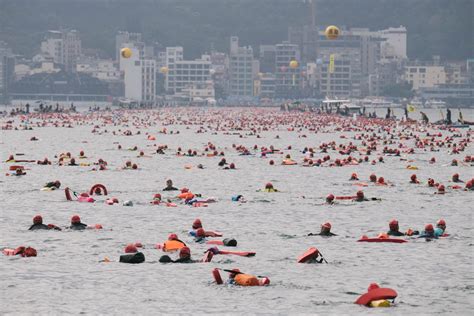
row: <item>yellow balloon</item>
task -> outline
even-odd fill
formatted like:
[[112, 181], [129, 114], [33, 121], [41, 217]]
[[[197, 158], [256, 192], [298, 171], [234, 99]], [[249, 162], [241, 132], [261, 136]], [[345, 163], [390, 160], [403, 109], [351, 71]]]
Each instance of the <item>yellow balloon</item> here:
[[299, 66], [298, 62], [295, 60], [291, 60], [289, 64], [290, 68], [295, 69]]
[[331, 40], [335, 39], [340, 35], [340, 31], [338, 27], [333, 25], [331, 25], [327, 27], [325, 31], [326, 38]]
[[125, 58], [130, 58], [132, 56], [132, 52], [130, 48], [122, 48], [120, 52], [122, 57]]
[[164, 66], [160, 68], [160, 72], [163, 74], [169, 73], [168, 72], [168, 68]]

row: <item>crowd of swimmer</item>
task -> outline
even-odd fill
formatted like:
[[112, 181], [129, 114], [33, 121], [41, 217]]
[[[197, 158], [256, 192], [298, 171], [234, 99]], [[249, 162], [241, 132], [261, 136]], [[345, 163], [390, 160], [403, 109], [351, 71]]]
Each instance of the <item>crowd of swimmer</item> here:
[[[185, 111], [176, 113], [147, 111], [145, 117], [139, 112], [116, 111], [108, 113], [90, 113], [73, 117], [63, 114], [30, 114], [27, 129], [46, 126], [69, 127], [76, 125], [93, 125], [92, 133], [99, 135], [141, 135], [140, 127], [152, 127], [159, 121], [163, 125], [183, 125], [187, 128], [197, 127], [196, 133], [216, 133], [233, 134], [242, 137], [253, 136], [260, 139], [259, 133], [286, 125], [288, 130], [296, 132], [300, 138], [307, 138], [306, 133], [357, 132], [351, 140], [341, 134], [342, 143], [334, 141], [323, 143], [318, 147], [305, 147], [300, 151], [305, 157], [300, 161], [293, 159], [290, 154], [284, 154], [284, 149], [278, 149], [273, 146], [258, 146], [248, 147], [234, 143], [231, 148], [240, 155], [267, 158], [285, 155], [279, 163], [276, 158], [268, 159], [268, 165], [298, 165], [304, 167], [348, 167], [363, 164], [374, 165], [384, 163], [384, 156], [397, 157], [401, 161], [412, 162], [406, 157], [419, 151], [430, 152], [445, 150], [452, 155], [462, 155], [471, 143], [470, 131], [464, 134], [458, 130], [443, 126], [436, 127], [440, 132], [427, 132], [432, 126], [409, 122], [400, 129], [395, 129], [397, 122], [391, 120], [362, 118], [354, 120], [331, 114], [310, 115], [298, 113], [288, 113], [284, 115], [257, 111], [237, 115], [220, 111], [214, 113], [194, 111], [192, 116]], [[222, 254], [250, 257], [256, 253], [220, 250], [215, 246], [234, 247], [238, 244], [232, 237], [221, 240], [210, 239], [221, 237], [222, 233], [204, 230], [200, 219], [195, 219], [190, 234], [196, 242], [212, 245], [201, 259], [192, 259], [190, 247], [174, 234], [169, 234], [168, 240], [155, 247], [169, 253], [160, 258], [161, 263], [180, 263], [211, 262], [213, 255]], [[177, 192], [165, 200], [160, 193], [155, 193], [148, 203], [170, 207], [176, 207], [178, 203], [194, 207], [202, 207], [218, 201], [214, 198], [203, 198], [201, 194], [192, 192], [187, 188], [177, 189], [173, 184], [172, 180], [168, 178], [164, 192]], [[446, 221], [442, 219], [419, 230], [411, 228], [401, 232], [397, 219], [391, 219], [388, 225], [388, 231], [375, 237], [380, 240], [392, 241], [392, 237], [424, 238], [430, 240], [446, 236]], [[56, 164], [64, 166], [90, 167], [92, 171], [104, 171], [110, 168], [109, 164], [101, 158], [94, 162], [85, 162], [86, 154], [82, 150], [76, 158], [69, 152], [56, 155], [54, 159], [26, 160], [10, 155], [6, 163], [36, 163], [40, 165]], [[414, 185], [424, 185], [435, 190], [434, 194], [445, 194], [448, 190], [474, 191], [474, 179], [461, 179], [459, 174], [453, 174], [448, 185], [430, 178], [425, 181], [419, 180], [414, 172], [407, 181]], [[202, 150], [176, 148], [173, 154], [177, 156], [198, 157], [221, 157], [216, 167], [226, 170], [238, 170], [236, 163], [227, 161], [225, 152], [217, 150], [216, 144], [208, 142]], [[101, 224], [89, 225], [83, 223], [78, 215], [72, 216], [70, 225], [62, 228], [53, 224], [44, 224], [42, 215], [35, 215], [30, 230], [68, 230], [103, 229]], [[241, 285], [268, 285], [270, 280], [246, 274], [236, 269], [224, 270], [230, 274], [227, 283]], [[118, 261], [125, 263], [141, 263], [145, 261], [145, 254], [139, 250], [142, 246], [139, 242], [127, 245]], [[71, 192], [79, 202], [95, 202], [93, 196], [108, 195], [104, 186], [96, 185], [88, 192], [79, 193], [65, 188], [66, 199], [73, 199]], [[323, 202], [329, 204], [342, 203], [346, 200], [357, 202], [364, 202], [379, 199], [375, 197], [366, 197], [363, 191], [359, 190], [352, 196], [338, 196], [332, 193], [327, 195]], [[147, 153], [136, 146], [125, 149], [116, 142], [116, 150], [138, 151], [137, 158], [166, 154], [173, 150], [167, 145], [153, 144], [153, 150]], [[371, 183], [382, 186], [396, 185], [372, 173], [368, 178], [368, 183], [363, 182], [355, 172], [348, 178], [354, 185], [365, 187]], [[305, 263], [326, 263], [319, 249], [311, 249], [298, 260]], [[21, 246], [15, 249], [4, 249], [6, 255], [37, 256], [37, 251], [30, 247]], [[320, 231], [308, 235], [328, 237], [337, 236], [331, 230], [333, 225], [327, 221], [321, 225]], [[466, 153], [462, 159], [452, 159], [450, 166], [474, 166], [474, 157]], [[27, 174], [23, 165], [10, 166], [10, 176], [23, 176]], [[139, 163], [128, 160], [119, 168], [125, 170], [140, 170]], [[60, 190], [61, 182], [57, 180], [45, 184], [43, 190]], [[241, 193], [228, 198], [237, 203], [245, 203], [246, 199]], [[261, 191], [269, 193], [280, 191], [268, 182]], [[13, 121], [8, 121], [1, 129], [20, 129]], [[414, 148], [402, 144], [401, 139], [414, 141]], [[368, 288], [372, 294], [381, 290], [375, 284]], [[113, 197], [106, 200], [107, 204], [119, 203], [118, 198]], [[213, 271], [214, 278], [218, 284], [220, 277], [218, 271]], [[163, 126], [159, 133], [174, 133]], [[156, 137], [147, 133], [147, 140], [155, 141]], [[124, 206], [133, 206], [132, 201], [123, 201]], [[203, 169], [210, 168], [198, 163], [197, 168]], [[407, 169], [416, 170], [416, 166], [408, 165]], [[437, 164], [433, 156], [428, 163]], [[170, 256], [173, 252], [177, 253], [175, 260]], [[371, 239], [363, 235], [360, 241]], [[394, 297], [392, 292], [383, 297]], [[442, 131], [450, 135], [443, 137]], [[335, 159], [330, 155], [341, 155]], [[194, 167], [186, 164], [185, 169]], [[105, 262], [112, 261], [106, 257]], [[293, 149], [289, 145], [286, 150]], [[38, 140], [35, 136], [31, 141]]]

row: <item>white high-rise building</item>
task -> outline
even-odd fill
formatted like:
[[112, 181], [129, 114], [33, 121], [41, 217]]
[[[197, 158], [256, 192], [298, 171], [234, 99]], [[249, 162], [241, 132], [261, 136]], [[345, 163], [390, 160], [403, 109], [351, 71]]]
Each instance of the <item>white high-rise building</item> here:
[[78, 57], [81, 55], [81, 41], [79, 32], [75, 30], [61, 30], [63, 31], [49, 30], [45, 39], [41, 44], [41, 52], [48, 57], [52, 58], [55, 63], [64, 65], [66, 71], [75, 71]]
[[211, 80], [210, 70], [211, 66], [210, 55], [202, 55], [201, 59], [189, 60], [183, 60], [183, 47], [167, 47], [166, 50], [165, 60], [167, 71], [165, 81], [165, 87], [168, 94], [176, 94], [181, 92], [186, 88], [198, 83], [204, 83]]
[[[121, 31], [119, 31], [116, 35], [115, 45], [116, 47], [116, 60], [119, 61], [120, 59], [120, 50], [128, 45], [132, 45], [129, 43], [132, 43], [134, 48], [135, 46], [139, 51], [144, 45], [142, 41], [142, 34], [140, 33], [133, 33]], [[139, 53], [143, 54], [143, 51]]]
[[254, 86], [253, 88], [254, 81], [255, 65], [253, 59], [253, 50], [251, 46], [245, 47], [239, 47], [239, 38], [234, 36], [230, 38], [230, 54], [229, 77], [229, 88], [230, 95], [239, 96], [253, 96], [254, 92]]
[[381, 46], [381, 55], [382, 59], [390, 59], [388, 60], [397, 59], [407, 59], [407, 29], [403, 26], [396, 28], [390, 28], [376, 32], [373, 32], [380, 34], [380, 37], [386, 40]]
[[149, 103], [154, 102], [156, 95], [156, 64], [155, 60], [147, 59], [140, 59], [140, 53], [138, 49], [134, 48], [130, 48], [132, 52], [131, 58], [125, 58], [120, 55], [120, 68], [124, 74], [125, 97], [132, 100], [140, 102]]
[[[276, 45], [275, 64], [276, 86], [275, 91], [276, 97], [283, 98], [291, 98], [299, 88], [301, 78], [300, 51], [298, 45], [289, 43], [285, 41], [285, 42]], [[293, 68], [290, 67], [290, 61], [297, 61], [297, 67]]]

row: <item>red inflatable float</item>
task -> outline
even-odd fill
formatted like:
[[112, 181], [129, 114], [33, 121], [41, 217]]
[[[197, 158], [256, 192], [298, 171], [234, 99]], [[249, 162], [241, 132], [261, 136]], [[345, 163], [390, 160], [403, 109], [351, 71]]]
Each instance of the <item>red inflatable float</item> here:
[[65, 189], [65, 194], [66, 198], [68, 201], [72, 201], [73, 200], [71, 195], [71, 191], [67, 186]]
[[355, 304], [363, 305], [367, 306], [368, 305], [373, 301], [392, 299], [392, 300], [396, 298], [398, 295], [396, 291], [392, 289], [388, 288], [381, 288], [376, 284], [372, 284], [369, 288], [368, 292], [360, 296], [355, 302]]
[[105, 186], [101, 184], [96, 184], [92, 186], [89, 192], [89, 195], [95, 195], [97, 191], [98, 192], [100, 193], [96, 195], [106, 195], [108, 194], [107, 190]]
[[361, 239], [358, 240], [358, 242], [375, 242], [394, 243], [403, 243], [407, 242], [407, 240], [396, 238], [379, 238], [381, 237], [373, 238], [369, 238], [366, 236], [362, 236]]

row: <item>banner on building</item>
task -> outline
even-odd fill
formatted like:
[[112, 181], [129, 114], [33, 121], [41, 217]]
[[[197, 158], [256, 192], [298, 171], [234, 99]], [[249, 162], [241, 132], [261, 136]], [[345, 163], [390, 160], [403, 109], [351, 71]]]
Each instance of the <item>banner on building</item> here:
[[329, 73], [333, 73], [334, 71], [334, 61], [335, 57], [334, 54], [331, 54], [329, 60]]
[[334, 64], [335, 60], [335, 56], [336, 55], [332, 54], [330, 56], [329, 68], [329, 72], [332, 73], [334, 73], [335, 66]]

